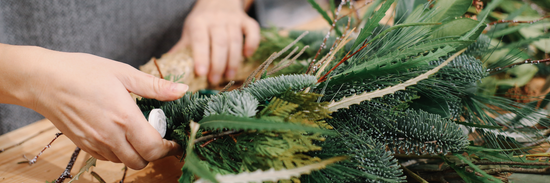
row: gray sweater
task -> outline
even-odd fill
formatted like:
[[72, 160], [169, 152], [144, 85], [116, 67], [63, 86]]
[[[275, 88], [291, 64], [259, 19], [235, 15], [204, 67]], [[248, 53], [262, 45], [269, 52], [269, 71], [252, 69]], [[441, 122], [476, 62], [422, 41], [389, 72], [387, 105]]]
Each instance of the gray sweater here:
[[[54, 50], [72, 52], [84, 52], [127, 63], [135, 67], [143, 64], [152, 57], [158, 57], [169, 50], [180, 38], [183, 22], [193, 5], [194, 0], [0, 0], [0, 43], [19, 45], [30, 45], [39, 46]], [[30, 109], [14, 105], [0, 104], [0, 135], [44, 118]]]

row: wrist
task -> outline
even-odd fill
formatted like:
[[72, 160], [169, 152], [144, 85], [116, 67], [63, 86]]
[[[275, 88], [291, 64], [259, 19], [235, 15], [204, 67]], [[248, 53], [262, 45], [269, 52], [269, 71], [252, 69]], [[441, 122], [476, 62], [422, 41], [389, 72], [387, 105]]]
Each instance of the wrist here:
[[35, 79], [40, 76], [42, 63], [36, 60], [44, 58], [44, 54], [48, 51], [46, 49], [34, 46], [18, 46], [14, 45], [0, 44], [0, 103], [15, 104], [31, 108], [27, 105], [31, 103], [33, 90], [36, 90], [35, 86], [32, 84]]

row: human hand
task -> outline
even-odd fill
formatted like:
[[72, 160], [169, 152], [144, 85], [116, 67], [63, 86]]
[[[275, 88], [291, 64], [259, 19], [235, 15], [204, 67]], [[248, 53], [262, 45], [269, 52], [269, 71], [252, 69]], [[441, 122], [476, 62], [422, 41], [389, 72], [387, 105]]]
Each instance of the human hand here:
[[[236, 75], [237, 70], [241, 67], [242, 55], [247, 57], [251, 56], [257, 48], [260, 40], [260, 31], [258, 23], [247, 15], [243, 10], [241, 0], [198, 0], [193, 9], [185, 20], [182, 36], [178, 43], [169, 51], [171, 52], [191, 46], [195, 65], [195, 73], [199, 76], [203, 76], [208, 75], [208, 80], [213, 84], [217, 84], [221, 81], [222, 73], [226, 78], [231, 79]], [[244, 44], [243, 43], [243, 34], [245, 35]]]
[[[9, 70], [0, 69], [3, 73], [0, 78], [0, 98], [7, 98], [11, 100], [1, 102], [17, 104], [33, 109], [51, 120], [53, 124], [79, 147], [98, 159], [124, 163], [132, 169], [143, 169], [148, 162], [181, 152], [181, 148], [175, 142], [162, 139], [159, 133], [149, 124], [128, 92], [132, 92], [141, 96], [165, 101], [179, 99], [189, 89], [186, 85], [174, 83], [145, 74], [126, 64], [89, 54], [57, 52], [36, 47], [20, 46], [12, 46], [7, 50], [0, 50], [0, 63], [11, 66]], [[5, 64], [5, 58], [9, 58], [9, 64]], [[6, 97], [6, 89], [10, 90]]]

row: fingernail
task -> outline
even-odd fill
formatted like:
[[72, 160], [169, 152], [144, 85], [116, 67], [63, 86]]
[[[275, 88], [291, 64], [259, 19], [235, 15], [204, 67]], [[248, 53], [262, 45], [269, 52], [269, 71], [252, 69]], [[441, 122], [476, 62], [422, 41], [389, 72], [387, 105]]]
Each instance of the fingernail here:
[[197, 69], [197, 75], [202, 76], [206, 75], [207, 73], [207, 68], [204, 66], [199, 66]]
[[226, 74], [226, 75], [228, 79], [233, 79], [233, 78], [235, 75], [235, 70], [228, 70]]
[[218, 84], [220, 80], [221, 76], [220, 78], [220, 75], [212, 75], [210, 79], [211, 83], [216, 84]]
[[187, 91], [189, 87], [186, 85], [185, 84], [173, 83], [172, 86], [172, 91], [175, 93], [182, 94], [186, 92]]

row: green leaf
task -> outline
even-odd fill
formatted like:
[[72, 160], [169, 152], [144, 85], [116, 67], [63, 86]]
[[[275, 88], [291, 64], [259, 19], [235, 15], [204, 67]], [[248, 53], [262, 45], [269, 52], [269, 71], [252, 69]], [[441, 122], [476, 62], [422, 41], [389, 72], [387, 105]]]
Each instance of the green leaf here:
[[193, 151], [187, 153], [187, 155], [185, 159], [185, 164], [182, 169], [184, 172], [186, 168], [200, 177], [208, 180], [211, 182], [216, 183], [220, 182], [215, 178], [215, 175], [213, 174], [205, 167], [200, 163], [200, 159], [196, 156], [194, 152], [191, 152]]
[[238, 130], [292, 130], [301, 131], [314, 132], [328, 134], [332, 134], [335, 133], [329, 130], [325, 130], [318, 128], [305, 126], [293, 123], [272, 121], [254, 118], [249, 118], [232, 116], [228, 115], [212, 115], [202, 119], [199, 123], [203, 127], [207, 129], [219, 129], [224, 128]]
[[[314, 0], [308, 0], [308, 1], [312, 6], [313, 8], [317, 10], [328, 23], [331, 27], [333, 25], [333, 21], [332, 20], [329, 16], [325, 10], [323, 10], [321, 6]], [[339, 37], [340, 36], [342, 35], [342, 34], [340, 30], [335, 25], [334, 29]]]
[[375, 12], [373, 16], [369, 19], [360, 32], [352, 47], [352, 51], [358, 49], [359, 44], [363, 43], [371, 34], [372, 36], [372, 31], [377, 27], [378, 27], [380, 21], [386, 14], [386, 13], [391, 6], [391, 4], [395, 1], [393, 0], [386, 0], [386, 3], [385, 3], [380, 7], [378, 11]]
[[475, 20], [473, 20], [469, 18], [460, 18], [458, 19], [454, 19], [446, 22], [442, 25], [437, 28], [432, 35], [434, 37], [432, 38], [437, 38], [451, 36], [460, 36], [466, 33], [474, 28], [479, 22]]
[[74, 180], [78, 180], [81, 174], [89, 170], [91, 167], [95, 167], [97, 159], [93, 157], [90, 157], [86, 162], [86, 163], [79, 171], [68, 183], [72, 183]]
[[398, 0], [395, 10], [395, 14], [394, 25], [399, 25], [397, 24], [401, 23], [414, 11], [415, 7], [417, 7], [427, 2], [427, 0]]
[[472, 0], [440, 0], [435, 4], [433, 8], [436, 9], [436, 13], [431, 20], [431, 22], [436, 22], [448, 20], [453, 19], [456, 17], [459, 17], [465, 14], [472, 3]]

